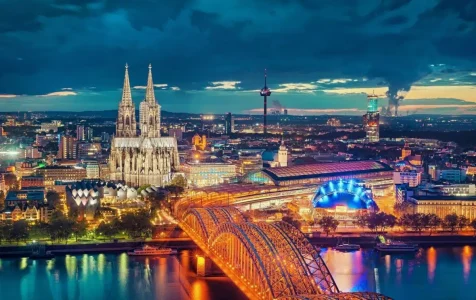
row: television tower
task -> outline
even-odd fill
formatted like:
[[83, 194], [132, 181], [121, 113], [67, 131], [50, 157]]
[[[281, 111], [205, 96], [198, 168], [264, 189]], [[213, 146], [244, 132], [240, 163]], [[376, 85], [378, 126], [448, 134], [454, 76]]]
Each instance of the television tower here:
[[263, 98], [264, 96], [264, 107], [263, 124], [264, 134], [267, 134], [267, 97], [271, 95], [271, 91], [267, 86], [267, 72], [265, 68], [264, 79], [264, 87], [260, 90], [260, 94]]

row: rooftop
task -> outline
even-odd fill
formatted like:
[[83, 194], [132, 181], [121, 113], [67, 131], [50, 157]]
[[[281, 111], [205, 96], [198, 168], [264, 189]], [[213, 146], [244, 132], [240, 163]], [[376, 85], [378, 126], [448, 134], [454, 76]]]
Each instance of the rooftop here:
[[309, 178], [336, 176], [348, 175], [353, 174], [372, 173], [386, 171], [392, 171], [393, 169], [386, 164], [376, 161], [348, 161], [344, 162], [338, 162], [324, 163], [305, 165], [299, 165], [287, 167], [267, 168], [262, 171], [275, 180], [287, 180]]
[[18, 191], [10, 191], [7, 193], [5, 201], [44, 201], [45, 197], [45, 195], [44, 190], [22, 190]]

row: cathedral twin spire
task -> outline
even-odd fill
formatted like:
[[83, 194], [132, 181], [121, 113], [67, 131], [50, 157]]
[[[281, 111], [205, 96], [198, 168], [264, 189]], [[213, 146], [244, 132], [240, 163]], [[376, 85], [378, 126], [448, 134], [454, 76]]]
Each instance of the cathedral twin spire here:
[[[140, 104], [140, 124], [141, 136], [148, 137], [160, 137], [160, 107], [155, 100], [154, 87], [152, 77], [152, 67], [149, 63], [149, 69], [145, 100]], [[118, 113], [118, 117], [116, 125], [116, 137], [137, 137], [137, 126], [135, 116], [135, 107], [132, 100], [130, 83], [128, 70], [128, 66], [126, 63], [122, 99], [119, 105]]]

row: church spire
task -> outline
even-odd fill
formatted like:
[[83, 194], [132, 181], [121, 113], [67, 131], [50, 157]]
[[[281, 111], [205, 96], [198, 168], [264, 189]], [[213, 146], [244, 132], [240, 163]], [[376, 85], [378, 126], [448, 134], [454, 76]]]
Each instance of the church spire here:
[[122, 98], [121, 102], [124, 103], [132, 103], [131, 89], [131, 85], [129, 81], [129, 67], [126, 62], [126, 71], [124, 77], [124, 85], [122, 89]]
[[152, 77], [152, 67], [150, 63], [149, 65], [149, 69], [147, 85], [146, 92], [146, 102], [153, 103], [155, 103], [154, 87]]

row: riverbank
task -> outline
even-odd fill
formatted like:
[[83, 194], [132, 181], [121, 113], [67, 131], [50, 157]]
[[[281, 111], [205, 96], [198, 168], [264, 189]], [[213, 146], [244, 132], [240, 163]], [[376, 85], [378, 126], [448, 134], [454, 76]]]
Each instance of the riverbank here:
[[[476, 246], [476, 236], [462, 235], [413, 235], [405, 234], [407, 235], [395, 234], [383, 234], [388, 239], [396, 240], [411, 243], [417, 244], [424, 247], [439, 246], [462, 246], [467, 245]], [[352, 236], [348, 237], [338, 236], [330, 236], [308, 237], [309, 240], [313, 245], [323, 247], [330, 247], [334, 246], [339, 242], [358, 244], [362, 247], [367, 248], [373, 247], [377, 244], [376, 235], [367, 235], [365, 236]]]
[[[101, 242], [70, 244], [46, 244], [46, 251], [51, 251], [51, 253], [55, 255], [91, 253], [108, 253], [110, 252], [115, 253], [129, 251], [141, 246], [141, 245], [146, 244], [158, 247], [168, 247], [180, 250], [187, 249], [194, 249], [197, 247], [189, 238], [180, 238], [182, 239], [154, 240], [145, 241], [105, 242]], [[14, 257], [23, 256], [21, 257], [29, 256], [32, 252], [32, 245], [0, 245], [0, 257]]]

